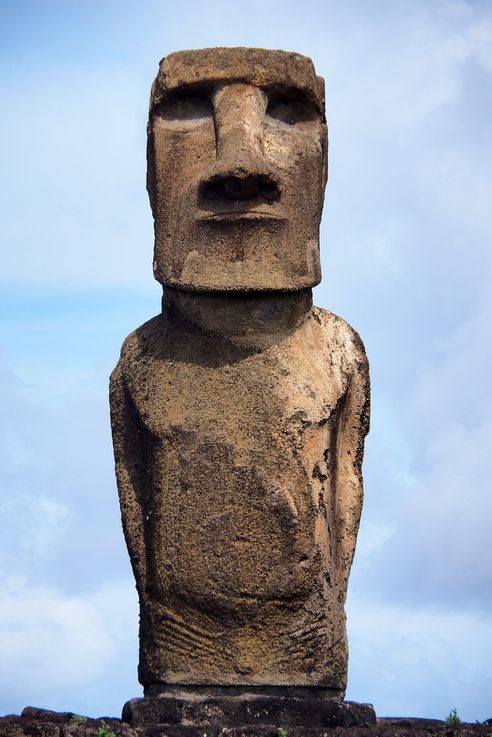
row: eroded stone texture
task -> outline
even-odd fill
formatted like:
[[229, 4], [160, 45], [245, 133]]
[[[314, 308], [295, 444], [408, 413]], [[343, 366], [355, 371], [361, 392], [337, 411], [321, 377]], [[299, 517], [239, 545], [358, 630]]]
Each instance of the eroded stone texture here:
[[311, 60], [298, 54], [250, 49], [212, 49], [174, 53], [162, 61], [152, 92], [148, 132], [148, 185], [155, 221], [155, 277], [165, 285], [199, 291], [296, 290], [311, 287], [320, 281], [319, 250], [319, 231], [326, 174], [326, 153], [327, 141], [322, 80], [315, 75]]
[[[20, 716], [10, 715], [0, 718], [0, 737], [100, 737], [101, 731], [120, 737], [201, 737], [205, 734], [210, 737], [278, 737], [279, 727], [286, 731], [289, 737], [393, 737], [492, 737], [492, 719], [481, 724], [462, 722], [452, 726], [441, 720], [431, 719], [396, 718], [375, 720], [368, 705], [350, 703], [324, 703], [321, 710], [313, 706], [314, 693], [299, 702], [295, 711], [285, 709], [281, 699], [272, 698], [276, 703], [266, 705], [269, 698], [253, 697], [249, 703], [243, 699], [237, 708], [240, 722], [235, 719], [236, 714], [229, 711], [225, 703], [217, 705], [217, 696], [205, 694], [193, 702], [178, 692], [173, 703], [164, 705], [157, 699], [133, 700], [125, 705], [122, 720], [107, 717], [95, 719], [77, 716], [72, 713], [58, 713], [28, 706]], [[190, 724], [189, 714], [194, 711], [200, 714], [200, 723]], [[163, 710], [167, 721], [163, 723]]]
[[211, 49], [173, 54], [162, 61], [152, 93], [149, 127], [148, 184], [155, 222], [155, 276], [165, 286], [162, 313], [128, 336], [111, 380], [111, 408], [116, 467], [124, 530], [140, 597], [140, 680], [150, 694], [159, 684], [320, 686], [337, 696], [345, 691], [347, 660], [344, 603], [361, 510], [363, 445], [369, 422], [368, 364], [360, 338], [341, 318], [312, 306], [311, 287], [319, 281], [319, 230], [326, 173], [326, 133], [323, 86], [310, 60], [297, 54], [250, 49]]

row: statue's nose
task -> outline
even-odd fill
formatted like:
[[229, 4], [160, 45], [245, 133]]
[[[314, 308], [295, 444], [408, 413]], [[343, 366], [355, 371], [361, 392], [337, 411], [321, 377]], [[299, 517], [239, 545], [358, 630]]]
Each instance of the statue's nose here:
[[280, 197], [280, 183], [277, 176], [265, 161], [263, 145], [263, 127], [266, 105], [265, 94], [258, 88], [244, 84], [235, 84], [225, 86], [217, 91], [214, 101], [216, 140], [216, 163], [202, 180], [201, 189], [203, 195], [211, 199], [248, 200], [260, 197], [268, 201], [274, 201]]
[[218, 167], [214, 169], [202, 180], [200, 188], [202, 196], [208, 199], [244, 200], [263, 199], [267, 202], [273, 202], [280, 198], [280, 187], [276, 178], [266, 171], [262, 171], [259, 167], [241, 165], [229, 167]]

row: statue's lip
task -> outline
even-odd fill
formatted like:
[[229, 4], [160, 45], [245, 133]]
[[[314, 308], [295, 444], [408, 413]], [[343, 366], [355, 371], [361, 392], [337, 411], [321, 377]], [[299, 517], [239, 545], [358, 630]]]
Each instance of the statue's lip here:
[[206, 213], [198, 219], [203, 222], [231, 222], [254, 221], [282, 221], [286, 219], [285, 215], [279, 213], [275, 213], [271, 211], [259, 210], [231, 210], [222, 212]]

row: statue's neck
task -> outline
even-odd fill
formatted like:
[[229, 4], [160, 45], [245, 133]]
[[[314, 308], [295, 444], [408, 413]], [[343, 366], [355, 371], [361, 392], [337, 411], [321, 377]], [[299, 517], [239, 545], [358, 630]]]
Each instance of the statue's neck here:
[[240, 346], [262, 349], [274, 344], [287, 337], [298, 327], [308, 314], [312, 306], [312, 289], [288, 293], [273, 292], [235, 293], [211, 293], [187, 292], [166, 287], [164, 291], [163, 304], [163, 313], [177, 323], [184, 321], [192, 324], [202, 332], [213, 333]]

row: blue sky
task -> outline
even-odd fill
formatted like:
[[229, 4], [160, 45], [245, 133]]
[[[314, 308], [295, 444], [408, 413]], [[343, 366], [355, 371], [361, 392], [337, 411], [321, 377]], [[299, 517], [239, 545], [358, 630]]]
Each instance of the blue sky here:
[[374, 408], [365, 464], [366, 501], [347, 607], [350, 644], [349, 698], [374, 702], [378, 714], [445, 717], [452, 708], [471, 721], [492, 716], [492, 538], [490, 534], [492, 459], [491, 345], [492, 117], [492, 10], [490, 3], [470, 0], [275, 1], [188, 3], [0, 0], [0, 77], [4, 104], [0, 124], [1, 286], [0, 365], [3, 419], [0, 429], [0, 520], [0, 713], [18, 712], [27, 704], [91, 714], [117, 715], [126, 699], [141, 693], [137, 681], [137, 602], [120, 526], [108, 421], [107, 382], [124, 336], [160, 309], [160, 288], [152, 279], [152, 222], [145, 189], [145, 130], [149, 90], [160, 58], [173, 50], [219, 45], [282, 48], [308, 54], [326, 80], [330, 171], [322, 230], [323, 282], [315, 291], [316, 303], [343, 316], [362, 334], [371, 363]]

